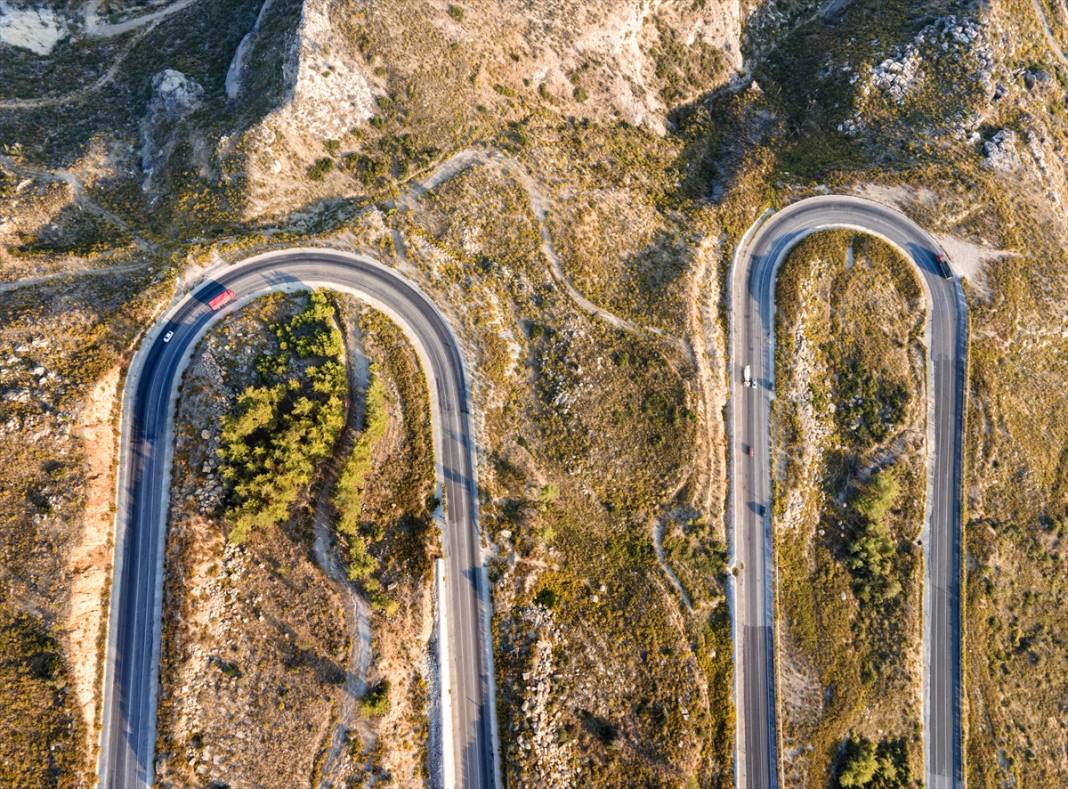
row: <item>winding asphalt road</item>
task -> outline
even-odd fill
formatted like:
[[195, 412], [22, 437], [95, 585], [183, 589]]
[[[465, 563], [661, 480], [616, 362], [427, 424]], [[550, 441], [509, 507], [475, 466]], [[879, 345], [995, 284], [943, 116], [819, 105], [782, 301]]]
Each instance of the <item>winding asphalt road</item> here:
[[[445, 743], [452, 743], [452, 754], [443, 759], [447, 774], [440, 777], [445, 786], [491, 787], [499, 784], [492, 658], [489, 642], [489, 591], [481, 558], [474, 455], [464, 363], [457, 341], [444, 317], [417, 288], [393, 271], [363, 257], [322, 250], [297, 250], [261, 256], [228, 268], [168, 312], [148, 336], [133, 363], [124, 395], [115, 563], [110, 612], [99, 779], [101, 786], [128, 789], [153, 784], [164, 546], [168, 510], [175, 407], [179, 380], [196, 344], [215, 320], [255, 297], [270, 291], [325, 287], [350, 292], [390, 315], [404, 328], [420, 356], [429, 382], [437, 473], [445, 495], [444, 553], [449, 697], [442, 706], [452, 720], [442, 721]], [[214, 314], [205, 303], [222, 285], [234, 291], [237, 300]], [[162, 340], [167, 330], [175, 332], [169, 343]]]
[[[738, 787], [777, 787], [780, 781], [775, 670], [774, 571], [772, 545], [769, 417], [774, 389], [774, 288], [777, 269], [789, 250], [807, 235], [823, 229], [851, 228], [875, 235], [897, 247], [919, 269], [928, 300], [928, 474], [927, 509], [923, 537], [925, 556], [924, 619], [924, 711], [925, 785], [931, 789], [962, 786], [960, 618], [962, 445], [967, 333], [966, 306], [959, 280], [942, 278], [934, 258], [940, 247], [926, 232], [897, 210], [869, 200], [840, 196], [820, 196], [796, 202], [755, 225], [739, 247], [730, 277], [731, 433], [731, 558], [740, 569], [733, 583], [737, 722], [736, 778]], [[744, 387], [741, 374], [745, 365], [751, 365], [754, 387]], [[849, 644], [828, 644], [827, 649], [849, 649]]]

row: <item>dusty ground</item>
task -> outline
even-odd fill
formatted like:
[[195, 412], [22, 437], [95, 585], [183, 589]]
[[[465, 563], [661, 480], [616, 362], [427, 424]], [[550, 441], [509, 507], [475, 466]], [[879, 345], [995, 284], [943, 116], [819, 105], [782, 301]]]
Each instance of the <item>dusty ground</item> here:
[[[425, 571], [412, 578], [387, 563], [384, 580], [393, 605], [370, 614], [371, 653], [366, 657], [352, 647], [354, 620], [344, 611], [350, 590], [328, 579], [314, 557], [312, 522], [318, 497], [308, 497], [284, 526], [253, 533], [246, 546], [236, 547], [226, 541], [227, 525], [218, 514], [223, 492], [215, 467], [219, 420], [242, 389], [254, 379], [252, 360], [275, 342], [265, 325], [295, 311], [301, 299], [264, 300], [209, 333], [186, 377], [178, 416], [183, 428], [177, 441], [170, 532], [168, 538], [164, 666], [162, 670], [158, 770], [163, 785], [184, 785], [222, 780], [230, 785], [289, 786], [295, 782], [341, 786], [367, 775], [409, 786], [422, 781], [426, 772], [427, 645], [433, 620], [427, 559], [420, 562]], [[387, 440], [377, 451], [382, 465], [367, 494], [372, 506], [388, 511], [397, 505], [384, 470], [412, 465], [402, 457], [410, 443], [405, 425], [424, 399], [405, 407], [395, 383], [387, 384], [395, 391]], [[392, 372], [415, 364], [414, 353], [382, 326], [367, 335], [369, 355], [392, 383]], [[360, 711], [341, 733], [335, 729], [341, 709], [352, 704], [345, 694], [363, 694], [387, 680], [389, 701], [382, 713]], [[412, 552], [416, 545], [397, 541], [391, 529], [386, 535], [383, 551]], [[326, 759], [340, 736], [340, 750]]]
[[[84, 720], [96, 723], [98, 713], [101, 639], [107, 613], [114, 518], [115, 472], [114, 459], [117, 451], [116, 418], [115, 408], [121, 397], [120, 370], [116, 368], [103, 377], [91, 392], [73, 434], [80, 439], [87, 458], [89, 474], [81, 532], [70, 554], [70, 569], [72, 581], [68, 628], [74, 689]], [[92, 725], [87, 729], [89, 754], [95, 753], [96, 744]]]
[[[926, 480], [924, 454], [926, 415], [922, 338], [923, 311], [919, 286], [906, 262], [878, 241], [855, 241], [849, 232], [815, 235], [798, 246], [783, 265], [776, 296], [779, 317], [773, 442], [775, 446], [776, 548], [780, 579], [778, 606], [782, 623], [779, 634], [780, 701], [785, 774], [788, 785], [823, 787], [833, 774], [839, 745], [852, 730], [875, 741], [903, 738], [909, 751], [905, 766], [918, 776], [921, 768], [920, 720], [921, 664], [920, 592], [921, 566], [915, 541], [921, 531]], [[892, 467], [907, 494], [895, 503], [893, 571], [903, 589], [889, 602], [863, 599], [848, 562], [858, 534], [845, 503], [874, 472]], [[850, 362], [874, 373], [876, 380], [901, 382], [908, 394], [907, 405], [878, 435], [859, 437], [858, 430], [867, 430], [859, 415], [842, 424], [840, 411], [860, 404], [843, 394]]]

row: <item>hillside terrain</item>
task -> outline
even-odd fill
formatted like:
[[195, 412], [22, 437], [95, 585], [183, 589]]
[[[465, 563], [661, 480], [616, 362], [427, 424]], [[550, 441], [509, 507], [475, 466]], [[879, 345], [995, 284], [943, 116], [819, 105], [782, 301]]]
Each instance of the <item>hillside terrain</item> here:
[[[1068, 240], [1062, 214], [1068, 201], [1068, 18], [1045, 0], [821, 2], [301, 0], [2, 0], [0, 10], [0, 699], [0, 785], [89, 786], [95, 768], [123, 373], [146, 326], [213, 267], [273, 248], [320, 245], [370, 254], [419, 283], [457, 330], [473, 379], [481, 522], [491, 579], [502, 764], [510, 785], [730, 785], [733, 765], [732, 655], [725, 534], [727, 365], [724, 284], [737, 241], [763, 210], [827, 190], [860, 194], [897, 205], [939, 238], [964, 281], [971, 317], [965, 481], [965, 743], [970, 786], [1056, 785], [1068, 782], [1063, 561], [1068, 499]], [[157, 769], [176, 785], [233, 774], [250, 783], [328, 783], [373, 772], [418, 784], [434, 757], [420, 676], [432, 615], [433, 501], [427, 501], [424, 392], [410, 353], [390, 324], [340, 302], [339, 325], [355, 328], [376, 371], [322, 413], [331, 439], [311, 464], [373, 488], [355, 501], [327, 494], [323, 476], [295, 477], [279, 524], [239, 533], [241, 469], [223, 485], [219, 458], [204, 451], [176, 473], [167, 594], [179, 615], [168, 624]], [[852, 406], [887, 429], [861, 436], [825, 409], [806, 426], [847, 449], [784, 443], [780, 606], [785, 620], [783, 709], [785, 776], [811, 786], [842, 778], [832, 754], [900, 738], [913, 778], [921, 771], [917, 689], [919, 555], [914, 549], [924, 416], [915, 342], [916, 301], [888, 255], [869, 240], [843, 240], [793, 285], [805, 298], [779, 316], [807, 329], [814, 359], [834, 348], [880, 368]], [[860, 469], [879, 479], [889, 451], [901, 502], [885, 515], [896, 549], [897, 603], [869, 617], [848, 562], [860, 534], [818, 535], [835, 521], [862, 527]], [[248, 344], [219, 408], [195, 416], [189, 391], [181, 408], [210, 435], [257, 372], [253, 358], [277, 340], [268, 327], [303, 307], [286, 301], [220, 327]], [[820, 666], [811, 623], [798, 620], [819, 551], [838, 554], [829, 615], [857, 665]], [[362, 615], [380, 642], [362, 689], [329, 667], [350, 660]], [[317, 560], [314, 535], [319, 501], [332, 511], [334, 572]], [[259, 764], [241, 743], [269, 721], [286, 732]], [[235, 596], [226, 573], [242, 578], [265, 600]], [[822, 702], [843, 671], [858, 683]], [[213, 708], [185, 686], [224, 698]]]
[[[409, 785], [422, 779], [426, 769], [430, 613], [427, 497], [430, 489], [429, 418], [414, 355], [393, 325], [343, 299], [344, 320], [329, 299], [317, 293], [310, 304], [307, 296], [266, 297], [208, 334], [184, 381], [178, 412], [184, 427], [177, 440], [169, 538], [157, 774], [163, 785], [227, 782], [261, 786], [289, 784], [299, 776], [343, 785], [373, 778]], [[353, 385], [321, 404], [337, 460], [314, 474], [308, 492], [297, 500], [292, 516], [275, 523], [258, 523], [240, 540], [226, 530], [250, 508], [248, 499], [236, 504], [232, 435], [254, 414], [249, 405], [279, 375], [283, 339], [299, 323], [351, 349], [356, 359], [347, 377]], [[330, 364], [329, 357], [297, 352], [283, 374], [288, 381], [313, 379]], [[355, 459], [363, 446], [376, 462], [373, 473], [340, 489], [349, 469], [348, 452]], [[373, 542], [357, 562], [351, 547], [335, 545], [378, 532], [388, 551]], [[342, 535], [342, 525], [355, 520], [360, 531]]]
[[[893, 764], [899, 786], [909, 786], [922, 773], [921, 710], [921, 537], [926, 489], [926, 356], [922, 341], [926, 315], [919, 284], [908, 263], [882, 242], [840, 231], [808, 237], [792, 251], [781, 269], [777, 286], [776, 403], [772, 432], [778, 455], [775, 464], [780, 633], [780, 688], [786, 778], [791, 785], [824, 787], [841, 762], [842, 744], [857, 736], [874, 743]], [[851, 649], [832, 648], [847, 642]]]

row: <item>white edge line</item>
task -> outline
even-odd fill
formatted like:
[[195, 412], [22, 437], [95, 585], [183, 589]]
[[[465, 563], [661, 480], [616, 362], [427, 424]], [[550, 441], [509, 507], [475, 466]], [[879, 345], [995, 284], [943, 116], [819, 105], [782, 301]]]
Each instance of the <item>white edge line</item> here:
[[[446, 564], [443, 558], [438, 558], [435, 562], [435, 566], [438, 618], [438, 648], [439, 664], [440, 708], [442, 721], [451, 721], [452, 712], [451, 705], [451, 679], [449, 665], [448, 634], [448, 607], [445, 603], [446, 586], [445, 581]], [[455, 778], [454, 756], [451, 725], [441, 725], [441, 732], [442, 765], [441, 787], [452, 786], [447, 780]]]
[[[808, 236], [818, 232], [840, 229], [857, 231], [880, 239], [896, 250], [906, 260], [912, 261], [924, 291], [928, 312], [924, 333], [925, 341], [927, 377], [927, 444], [925, 448], [928, 482], [925, 494], [925, 514], [921, 538], [923, 542], [924, 572], [923, 607], [923, 652], [924, 668], [922, 680], [921, 718], [925, 734], [923, 738], [925, 775], [929, 774], [927, 710], [929, 693], [931, 640], [929, 636], [931, 583], [929, 578], [930, 566], [926, 560], [929, 547], [930, 523], [933, 507], [932, 491], [935, 468], [931, 452], [935, 445], [934, 426], [934, 367], [930, 358], [931, 336], [933, 324], [934, 299], [928, 283], [913, 255], [885, 236], [863, 225], [846, 223], [828, 223], [806, 228], [780, 252], [773, 264], [772, 282], [777, 278], [778, 268], [793, 248]], [[746, 249], [758, 231], [775, 212], [767, 208], [746, 232], [737, 246], [728, 277], [731, 290], [729, 306], [733, 307], [733, 279], [742, 251]], [[733, 476], [728, 489], [728, 564], [733, 565], [735, 557], [733, 506]], [[734, 579], [733, 572], [728, 579], [728, 599], [732, 612], [731, 622], [735, 664], [738, 665], [738, 644], [733, 594]], [[731, 391], [733, 395], [734, 345], [733, 309], [728, 309], [728, 325]], [[736, 713], [735, 785], [740, 787], [739, 779], [740, 761], [738, 754], [741, 715]], [[955, 277], [958, 308], [966, 325], [967, 311], [959, 281]], [[940, 248], [929, 233], [900, 211], [896, 211], [919, 231], [919, 235], [928, 237], [932, 249]], [[728, 420], [728, 453], [733, 457], [733, 397], [730, 397], [731, 416]], [[771, 365], [769, 372], [774, 387], [774, 330], [770, 336]], [[834, 195], [852, 201], [874, 204], [883, 208], [891, 208], [881, 203], [848, 196]], [[776, 725], [779, 759], [782, 752], [781, 727]], [[773, 616], [770, 621], [778, 650], [778, 630]], [[737, 709], [739, 673], [735, 671], [735, 696]], [[772, 287], [772, 316], [777, 311]], [[803, 200], [780, 209], [787, 212]], [[779, 662], [775, 660], [777, 686]], [[770, 571], [775, 575], [777, 569], [773, 564]], [[733, 475], [733, 458], [731, 464]]]
[[[327, 247], [297, 247], [266, 252], [231, 263], [222, 262], [202, 271], [198, 279], [186, 284], [186, 296], [176, 300], [162, 316], [158, 316], [141, 341], [126, 377], [120, 426], [120, 467], [116, 485], [118, 494], [111, 596], [108, 615], [108, 647], [104, 676], [104, 708], [98, 774], [105, 755], [112, 707], [106, 700], [114, 678], [115, 645], [117, 634], [111, 613], [115, 605], [122, 571], [126, 538], [125, 497], [126, 468], [122, 461], [129, 438], [130, 405], [148, 352], [170, 319], [202, 284], [233, 269], [276, 258], [288, 258], [305, 254], [327, 254], [359, 261], [377, 268], [401, 280], [423, 298], [439, 316], [457, 350], [461, 361], [468, 416], [470, 422], [472, 379], [469, 374], [466, 360], [450, 323], [418, 285], [402, 273], [367, 256]], [[210, 328], [225, 315], [270, 292], [301, 292], [321, 287], [348, 293], [387, 315], [404, 332], [419, 356], [426, 376], [432, 370], [427, 353], [407, 323], [390, 307], [361, 291], [328, 281], [306, 280], [268, 286], [233, 302], [212, 316], [190, 342], [177, 367], [168, 408], [167, 432], [173, 432], [174, 411], [183, 374], [197, 345]], [[488, 657], [485, 664], [489, 680], [489, 699], [495, 781], [500, 785], [499, 739], [496, 723], [494, 676], [492, 658], [492, 638], [488, 628], [491, 606], [484, 563], [482, 563], [483, 650]], [[168, 495], [161, 498], [161, 537], [157, 560], [156, 609], [158, 613], [154, 623], [153, 664], [158, 663], [162, 614], [163, 558], [165, 550], [165, 536], [170, 499]], [[436, 387], [428, 381], [435, 460], [435, 484], [439, 498], [444, 490], [442, 426]], [[447, 669], [443, 669], [441, 688], [443, 751], [451, 751], [451, 722], [444, 714], [451, 690], [444, 680], [449, 678]], [[473, 507], [472, 517], [478, 533], [477, 462], [473, 446], [467, 446], [472, 468]], [[154, 728], [156, 721], [155, 703], [159, 678], [157, 665], [150, 682], [151, 722]], [[173, 444], [166, 441], [164, 452], [164, 480], [169, 491]], [[442, 769], [445, 786], [456, 786], [455, 774]], [[148, 766], [149, 784], [153, 782], [154, 746], [153, 758]], [[443, 555], [447, 550], [448, 541], [442, 534]]]
[[737, 626], [737, 578], [735, 574], [736, 546], [734, 507], [734, 487], [737, 470], [733, 452], [734, 444], [733, 425], [735, 413], [734, 390], [734, 371], [736, 364], [734, 356], [734, 279], [742, 253], [750, 244], [753, 236], [775, 211], [768, 207], [745, 232], [736, 247], [727, 276], [728, 365], [728, 414], [725, 427], [728, 466], [731, 470], [731, 480], [727, 487], [726, 516], [727, 556], [728, 569], [726, 595], [729, 609], [734, 671], [733, 677], [735, 716], [734, 769], [735, 786], [743, 785], [738, 781], [745, 780], [744, 761], [738, 750], [743, 742], [742, 731], [744, 726], [740, 650]]

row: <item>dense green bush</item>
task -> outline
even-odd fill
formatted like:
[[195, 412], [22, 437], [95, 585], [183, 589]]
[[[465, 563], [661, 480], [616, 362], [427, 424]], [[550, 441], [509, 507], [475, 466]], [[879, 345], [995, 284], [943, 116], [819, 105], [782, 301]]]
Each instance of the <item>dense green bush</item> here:
[[383, 539], [382, 526], [372, 520], [362, 525], [361, 520], [364, 489], [368, 475], [373, 469], [373, 453], [375, 447], [385, 434], [388, 423], [388, 413], [386, 407], [386, 392], [381, 380], [372, 368], [372, 379], [367, 394], [364, 429], [352, 450], [339, 477], [333, 500], [337, 513], [336, 528], [345, 538], [348, 549], [348, 576], [351, 581], [359, 583], [374, 602], [381, 596], [381, 585], [374, 576], [379, 563], [368, 550], [369, 542]]
[[372, 687], [368, 691], [360, 702], [360, 708], [364, 715], [371, 716], [380, 716], [385, 714], [389, 710], [390, 700], [390, 683], [388, 679], [382, 679]]
[[851, 504], [853, 511], [861, 518], [858, 533], [851, 546], [848, 564], [856, 579], [855, 586], [859, 598], [864, 602], [892, 600], [900, 594], [902, 588], [895, 561], [896, 547], [886, 520], [900, 493], [900, 485], [892, 469], [888, 469], [874, 475], [856, 495]]
[[852, 731], [844, 746], [837, 777], [838, 785], [844, 789], [902, 789], [911, 785], [911, 775], [907, 755], [907, 747], [904, 741], [899, 739], [885, 739], [876, 744]]
[[302, 489], [311, 481], [318, 463], [329, 455], [343, 424], [347, 388], [340, 334], [334, 322], [334, 308], [325, 294], [312, 293], [307, 309], [288, 321], [273, 327], [280, 349], [278, 354], [263, 356], [256, 362], [262, 385], [247, 388], [238, 400], [236, 412], [223, 419], [221, 447], [222, 475], [228, 486], [227, 518], [232, 525], [229, 539], [241, 544], [253, 529], [283, 522]]
[[884, 440], [904, 419], [909, 393], [906, 383], [877, 376], [872, 370], [856, 359], [849, 359], [840, 365], [837, 386], [837, 407], [835, 415], [841, 435], [854, 447], [866, 446]]
[[334, 166], [334, 160], [329, 157], [323, 157], [318, 159], [311, 165], [307, 169], [306, 174], [309, 179], [315, 181], [320, 181], [324, 179], [327, 174], [333, 170]]

